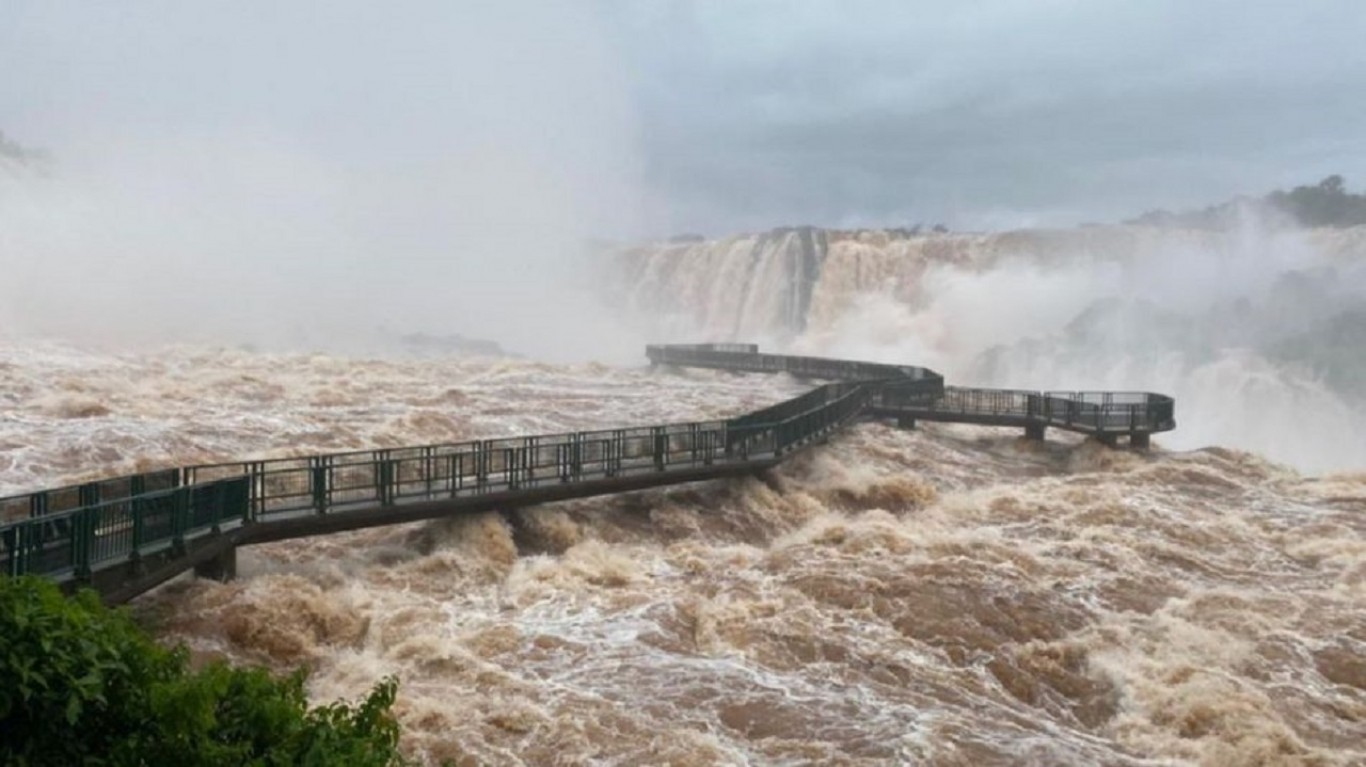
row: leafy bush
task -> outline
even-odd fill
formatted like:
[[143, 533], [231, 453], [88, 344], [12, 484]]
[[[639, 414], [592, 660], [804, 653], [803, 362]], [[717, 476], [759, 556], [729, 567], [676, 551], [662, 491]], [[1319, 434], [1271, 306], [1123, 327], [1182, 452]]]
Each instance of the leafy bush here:
[[304, 690], [305, 672], [279, 678], [262, 669], [234, 668], [218, 661], [192, 671], [184, 648], [167, 649], [150, 640], [124, 612], [108, 609], [88, 590], [68, 599], [54, 584], [40, 578], [0, 578], [0, 763], [7, 765], [360, 765], [401, 765], [397, 749], [399, 729], [389, 710], [396, 695], [397, 681], [386, 677], [357, 705], [338, 703], [309, 710]]

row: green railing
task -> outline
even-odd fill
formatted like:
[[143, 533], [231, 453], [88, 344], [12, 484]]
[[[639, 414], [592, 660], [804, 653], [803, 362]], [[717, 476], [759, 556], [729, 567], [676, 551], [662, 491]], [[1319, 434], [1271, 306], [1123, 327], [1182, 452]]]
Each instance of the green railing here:
[[167, 547], [183, 550], [187, 540], [206, 535], [213, 535], [247, 521], [249, 505], [247, 480], [236, 479], [159, 491], [58, 512], [0, 526], [0, 544], [5, 552], [0, 567], [8, 575], [38, 573], [62, 579], [85, 579], [104, 562], [134, 560]]
[[40, 573], [62, 580], [84, 580], [106, 563], [133, 563], [152, 553], [182, 552], [194, 541], [248, 525], [266, 525], [279, 520], [501, 494], [511, 502], [519, 492], [560, 484], [609, 481], [620, 478], [677, 473], [696, 478], [698, 468], [765, 466], [873, 411], [993, 414], [1096, 429], [1171, 429], [1172, 399], [1152, 394], [1075, 393], [1069, 394], [946, 388], [940, 375], [926, 368], [818, 358], [760, 354], [750, 345], [648, 346], [651, 362], [727, 369], [780, 372], [832, 381], [783, 402], [730, 419], [519, 437], [194, 466], [144, 473], [0, 499], [0, 517], [23, 517], [0, 523], [0, 574]]
[[[12, 575], [40, 573], [64, 580], [85, 578], [103, 562], [138, 558], [243, 524], [260, 524], [292, 517], [504, 493], [556, 484], [618, 478], [716, 465], [768, 461], [835, 429], [862, 410], [868, 393], [861, 387], [836, 384], [770, 410], [773, 421], [737, 423], [713, 421], [544, 435], [280, 459], [191, 466], [177, 470], [180, 487], [87, 505], [0, 525], [0, 571]], [[38, 493], [20, 497], [26, 503], [51, 493]]]
[[753, 372], [784, 372], [801, 377], [833, 381], [861, 381], [904, 382], [912, 385], [917, 384], [930, 391], [943, 392], [943, 377], [928, 368], [816, 357], [757, 353], [757, 346], [741, 344], [692, 344], [688, 345], [649, 345], [645, 351], [652, 363]]
[[[870, 406], [883, 411], [902, 411], [909, 415], [960, 415], [978, 420], [1018, 418], [1042, 425], [1100, 434], [1151, 433], [1174, 429], [1174, 401], [1170, 396], [1144, 392], [1050, 392], [981, 388], [946, 387], [940, 374], [925, 368], [812, 357], [761, 354], [751, 345], [722, 344], [660, 345], [646, 347], [652, 363], [739, 371], [784, 372], [801, 377], [876, 383]], [[757, 413], [746, 418], [764, 418]]]
[[168, 469], [99, 480], [21, 495], [0, 498], [0, 522], [27, 517], [37, 517], [97, 504], [103, 500], [120, 499], [177, 487], [181, 484], [179, 469]]
[[1046, 392], [1022, 390], [946, 387], [943, 396], [929, 403], [908, 404], [877, 400], [874, 406], [886, 409], [918, 410], [921, 415], [973, 416], [1004, 419], [1014, 418], [1043, 425], [1094, 433], [1133, 433], [1166, 431], [1175, 427], [1173, 398], [1165, 395], [1142, 392]]

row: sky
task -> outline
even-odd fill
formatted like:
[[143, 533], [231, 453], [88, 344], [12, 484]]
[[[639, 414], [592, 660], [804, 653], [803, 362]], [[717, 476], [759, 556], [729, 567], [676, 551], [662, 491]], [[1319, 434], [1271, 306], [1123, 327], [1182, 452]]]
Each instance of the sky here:
[[1366, 31], [1366, 4], [1356, 0], [999, 0], [784, 2], [621, 3], [631, 11], [616, 23], [630, 67], [648, 185], [658, 216], [676, 225], [713, 232], [767, 228], [776, 224], [905, 225], [943, 221], [959, 228], [1006, 228], [1122, 219], [1151, 208], [1201, 205], [1339, 174], [1366, 187]]
[[922, 0], [762, 1], [604, 0], [588, 3], [406, 2], [400, 10], [369, 3], [86, 3], [10, 0], [0, 10], [0, 131], [63, 156], [86, 151], [90, 133], [200, 139], [213, 132], [244, 141], [285, 142], [284, 154], [314, 153], [323, 165], [419, 164], [458, 153], [482, 175], [509, 165], [514, 173], [548, 176], [577, 199], [612, 191], [614, 209], [569, 212], [606, 237], [694, 230], [712, 234], [798, 224], [894, 226], [941, 222], [968, 229], [1116, 220], [1151, 208], [1199, 205], [1341, 173], [1366, 185], [1366, 4], [1355, 0]]
[[0, 180], [0, 327], [92, 334], [119, 317], [120, 332], [195, 331], [225, 325], [267, 338], [285, 326], [306, 339], [312, 327], [440, 331], [446, 327], [530, 349], [567, 343], [544, 338], [546, 321], [601, 322], [571, 298], [595, 279], [582, 268], [585, 243], [691, 233], [715, 236], [787, 225], [900, 226], [943, 224], [970, 231], [1119, 220], [1155, 207], [1182, 208], [1343, 174], [1353, 190], [1366, 187], [1366, 7], [1360, 0], [1279, 2], [1130, 0], [772, 1], [595, 0], [583, 2], [328, 2], [7, 0], [0, 4], [0, 133], [53, 157], [44, 177]]

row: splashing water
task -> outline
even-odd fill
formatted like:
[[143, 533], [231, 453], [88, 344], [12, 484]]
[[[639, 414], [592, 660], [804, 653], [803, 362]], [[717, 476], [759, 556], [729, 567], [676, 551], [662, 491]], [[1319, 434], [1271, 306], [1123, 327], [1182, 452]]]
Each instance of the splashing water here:
[[1359, 350], [1366, 333], [1366, 228], [1307, 232], [1283, 229], [1249, 216], [1237, 230], [1220, 232], [1107, 227], [1052, 232], [922, 235], [901, 232], [801, 230], [626, 250], [613, 261], [617, 289], [661, 339], [760, 340], [793, 352], [926, 365], [957, 384], [1052, 389], [1142, 389], [1175, 395], [1180, 426], [1168, 444], [1185, 448], [1232, 444], [1314, 472], [1366, 467], [1366, 364]]
[[[1032, 444], [1007, 431], [949, 424], [905, 431], [870, 422], [762, 476], [243, 549], [236, 583], [177, 580], [134, 605], [167, 639], [187, 641], [198, 655], [313, 669], [310, 693], [320, 700], [357, 695], [386, 673], [404, 680], [397, 708], [412, 755], [429, 763], [774, 764], [1354, 764], [1366, 759], [1366, 515], [1366, 472], [1309, 477], [1237, 450], [1117, 452], [1065, 435]], [[490, 360], [365, 360], [185, 347], [121, 355], [53, 344], [10, 343], [0, 348], [0, 384], [8, 405], [0, 427], [0, 487], [20, 490], [153, 465], [721, 416], [784, 398], [805, 387], [785, 378]]]

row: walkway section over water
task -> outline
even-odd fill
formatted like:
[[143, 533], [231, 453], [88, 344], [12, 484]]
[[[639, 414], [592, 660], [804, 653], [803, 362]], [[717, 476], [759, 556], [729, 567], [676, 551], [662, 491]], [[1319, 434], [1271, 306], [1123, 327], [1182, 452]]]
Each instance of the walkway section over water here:
[[909, 426], [919, 419], [1021, 426], [1038, 438], [1048, 426], [1093, 434], [1108, 441], [1121, 434], [1145, 446], [1148, 433], [1174, 428], [1172, 399], [1154, 394], [1063, 394], [946, 387], [941, 375], [925, 368], [760, 353], [751, 345], [649, 346], [647, 353], [654, 364], [718, 368], [741, 372], [781, 372], [827, 382], [787, 401], [730, 419], [691, 422], [186, 467], [116, 478], [0, 499], [0, 575], [43, 574], [71, 587], [90, 585], [111, 602], [124, 601], [186, 570], [221, 579], [234, 576], [237, 546], [492, 510], [505, 510], [556, 501], [760, 472], [858, 419], [890, 416]]
[[805, 378], [875, 381], [904, 379], [925, 382], [938, 381], [938, 388], [927, 386], [914, 389], [915, 396], [889, 396], [886, 389], [871, 398], [866, 415], [897, 418], [902, 425], [913, 426], [917, 420], [956, 422], [1023, 428], [1028, 436], [1042, 439], [1048, 426], [1091, 435], [1112, 445], [1125, 436], [1133, 446], [1147, 447], [1152, 433], [1175, 429], [1174, 400], [1169, 396], [1145, 392], [1053, 392], [944, 386], [942, 376], [925, 368], [759, 353], [757, 346], [741, 344], [708, 344], [700, 345], [660, 345], [646, 347], [652, 364], [719, 369], [741, 372], [783, 372]]

